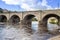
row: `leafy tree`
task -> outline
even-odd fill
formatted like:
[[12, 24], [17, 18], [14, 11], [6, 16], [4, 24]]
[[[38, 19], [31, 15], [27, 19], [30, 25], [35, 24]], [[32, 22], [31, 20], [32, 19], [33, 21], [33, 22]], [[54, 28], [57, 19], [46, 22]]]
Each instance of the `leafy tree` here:
[[54, 21], [57, 21], [55, 19], [51, 19], [50, 23], [53, 24], [57, 24], [59, 23]]
[[32, 18], [32, 21], [37, 21], [37, 19], [36, 18]]

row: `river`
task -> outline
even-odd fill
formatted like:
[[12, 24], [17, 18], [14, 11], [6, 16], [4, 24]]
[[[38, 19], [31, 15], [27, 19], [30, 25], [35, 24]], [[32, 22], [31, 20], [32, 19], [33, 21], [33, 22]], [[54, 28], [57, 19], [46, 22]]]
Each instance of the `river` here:
[[[0, 40], [46, 40], [50, 37], [53, 35], [51, 35], [46, 33], [42, 34], [41, 35], [37, 33], [38, 27], [38, 22], [32, 22], [32, 29], [36, 31], [35, 33], [31, 35], [32, 34], [27, 34], [24, 30], [23, 28], [22, 30], [18, 28], [13, 26], [14, 25], [0, 25]], [[51, 30], [49, 29], [53, 30], [51, 29], [53, 24], [49, 24], [49, 25], [48, 29]], [[54, 26], [55, 26], [55, 25], [54, 24]], [[56, 26], [57, 26], [57, 25], [56, 24]], [[53, 26], [53, 28], [54, 28], [54, 27]], [[30, 36], [29, 37], [29, 35], [30, 35]]]

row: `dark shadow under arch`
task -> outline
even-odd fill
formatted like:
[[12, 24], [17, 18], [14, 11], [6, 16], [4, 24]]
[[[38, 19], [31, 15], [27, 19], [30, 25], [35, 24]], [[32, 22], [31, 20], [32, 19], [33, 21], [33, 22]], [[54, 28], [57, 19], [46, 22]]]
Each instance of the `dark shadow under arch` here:
[[15, 15], [11, 16], [11, 17], [9, 21], [11, 23], [16, 24], [20, 22], [20, 20], [19, 16]]
[[55, 17], [55, 18], [59, 19], [59, 16], [55, 14], [50, 14], [46, 15], [43, 19], [44, 20], [46, 20], [51, 17]]
[[7, 17], [4, 15], [0, 15], [0, 22], [7, 22]]
[[[32, 22], [32, 18], [37, 17], [35, 15], [29, 14], [25, 16], [23, 20], [25, 24], [26, 23], [31, 23]], [[36, 18], [34, 19], [38, 21]]]
[[27, 24], [31, 25], [32, 19], [32, 18], [36, 17], [34, 16], [35, 15], [29, 14], [25, 16], [23, 20], [23, 23], [24, 25]]
[[28, 16], [27, 14], [24, 18], [24, 20], [29, 20], [33, 18], [34, 17], [36, 17], [34, 15], [30, 14]]
[[33, 29], [32, 28], [32, 18], [37, 17], [35, 15], [29, 14], [25, 16], [23, 20], [23, 25], [25, 26], [22, 26], [26, 28], [26, 32], [31, 33], [32, 33]]

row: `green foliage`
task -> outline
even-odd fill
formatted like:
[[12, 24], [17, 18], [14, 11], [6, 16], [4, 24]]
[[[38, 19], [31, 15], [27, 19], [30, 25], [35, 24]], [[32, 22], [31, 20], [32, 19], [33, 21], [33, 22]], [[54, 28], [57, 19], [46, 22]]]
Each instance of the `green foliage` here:
[[36, 18], [32, 18], [32, 21], [37, 21], [37, 19]]
[[3, 9], [1, 7], [0, 9], [0, 13], [3, 13]]
[[58, 22], [49, 22], [52, 24], [58, 24]]
[[58, 22], [54, 22], [57, 20], [54, 19], [50, 19], [52, 20], [48, 23], [54, 24], [58, 24]]

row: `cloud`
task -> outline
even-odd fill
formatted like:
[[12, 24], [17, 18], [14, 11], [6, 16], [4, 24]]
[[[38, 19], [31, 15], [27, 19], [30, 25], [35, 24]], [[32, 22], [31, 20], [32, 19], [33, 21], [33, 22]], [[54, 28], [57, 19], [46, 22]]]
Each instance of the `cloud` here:
[[1, 0], [3, 1], [7, 4], [12, 5], [18, 5], [19, 3], [19, 1], [15, 0]]
[[47, 0], [37, 1], [39, 0], [1, 0], [3, 1], [7, 4], [12, 5], [18, 5], [22, 8], [21, 9], [29, 11], [30, 10], [43, 10], [48, 9], [52, 9], [52, 7], [46, 4], [48, 3]]

